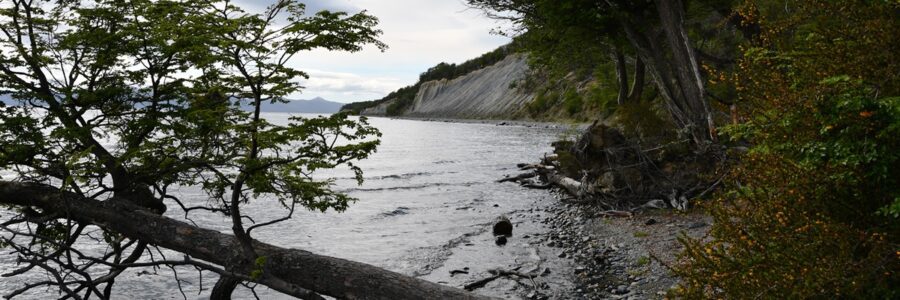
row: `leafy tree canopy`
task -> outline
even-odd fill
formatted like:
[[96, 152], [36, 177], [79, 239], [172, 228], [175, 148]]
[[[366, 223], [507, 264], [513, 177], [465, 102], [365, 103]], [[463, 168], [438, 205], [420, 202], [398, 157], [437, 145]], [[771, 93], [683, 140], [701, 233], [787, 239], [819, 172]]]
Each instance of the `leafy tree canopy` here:
[[[344, 210], [355, 199], [331, 190], [331, 181], [312, 177], [317, 170], [348, 166], [362, 182], [362, 172], [353, 163], [375, 152], [380, 133], [362, 118], [354, 121], [341, 114], [311, 119], [293, 116], [288, 124], [270, 124], [260, 114], [260, 105], [267, 101], [284, 101], [284, 97], [302, 89], [297, 80], [308, 75], [286, 64], [294, 57], [312, 49], [355, 52], [370, 44], [383, 50], [387, 47], [378, 40], [377, 19], [367, 13], [307, 12], [304, 4], [291, 0], [278, 0], [261, 12], [248, 12], [228, 1], [148, 1], [59, 1], [13, 0], [0, 3], [0, 91], [11, 93], [21, 105], [0, 108], [0, 169], [16, 173], [14, 182], [48, 185], [68, 195], [138, 207], [160, 213], [176, 207], [185, 213], [204, 209], [232, 216], [234, 234], [241, 241], [241, 264], [251, 264], [257, 259], [250, 237], [251, 230], [289, 218], [297, 205], [313, 210]], [[34, 272], [36, 265], [56, 275], [79, 278], [30, 284], [12, 294], [42, 286], [55, 286], [71, 297], [110, 297], [115, 277], [150, 248], [139, 236], [124, 237], [106, 229], [110, 252], [95, 258], [73, 257], [75, 241], [83, 241], [86, 225], [75, 216], [20, 207], [16, 216], [3, 221], [2, 243], [14, 249], [26, 266], [14, 273]], [[285, 209], [285, 218], [247, 224], [240, 206], [262, 195], [273, 195]], [[199, 206], [171, 192], [173, 186], [201, 186], [209, 200]], [[248, 103], [256, 109], [249, 113], [239, 110], [240, 103]]]

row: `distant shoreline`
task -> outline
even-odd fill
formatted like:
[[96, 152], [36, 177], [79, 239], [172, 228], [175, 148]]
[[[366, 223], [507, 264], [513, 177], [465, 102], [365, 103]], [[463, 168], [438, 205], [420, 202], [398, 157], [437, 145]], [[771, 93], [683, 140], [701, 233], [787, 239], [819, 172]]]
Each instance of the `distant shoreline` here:
[[492, 124], [498, 126], [538, 127], [567, 129], [573, 127], [573, 126], [580, 130], [588, 127], [591, 124], [587, 122], [581, 123], [572, 123], [552, 122], [532, 121], [514, 120], [492, 119], [470, 119], [448, 118], [418, 117], [375, 116], [368, 115], [370, 116], [362, 115], [369, 118], [381, 118], [403, 120], [408, 120], [434, 122], [456, 123], [479, 124]]

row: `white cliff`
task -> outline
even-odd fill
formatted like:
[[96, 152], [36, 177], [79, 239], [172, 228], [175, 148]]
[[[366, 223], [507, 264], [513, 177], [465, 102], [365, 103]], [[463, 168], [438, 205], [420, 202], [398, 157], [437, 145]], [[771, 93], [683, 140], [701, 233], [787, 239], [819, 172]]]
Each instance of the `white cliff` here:
[[[512, 54], [495, 64], [451, 80], [439, 80], [422, 83], [412, 104], [403, 116], [410, 117], [439, 118], [476, 119], [507, 118], [533, 99], [533, 95], [521, 91], [515, 87], [518, 80], [523, 79], [528, 71], [528, 66], [525, 56], [520, 54]], [[384, 114], [386, 107], [393, 101], [388, 101], [377, 106], [367, 109], [362, 114], [378, 115]]]

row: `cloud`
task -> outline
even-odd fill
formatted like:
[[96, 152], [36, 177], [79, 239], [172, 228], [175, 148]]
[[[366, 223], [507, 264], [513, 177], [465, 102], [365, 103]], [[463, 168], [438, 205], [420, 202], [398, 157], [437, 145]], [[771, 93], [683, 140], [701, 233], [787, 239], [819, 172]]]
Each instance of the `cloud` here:
[[[404, 86], [404, 84], [401, 80], [394, 78], [366, 77], [350, 73], [331, 72], [318, 70], [303, 70], [309, 74], [309, 79], [305, 80], [301, 80], [301, 84], [305, 87], [305, 91], [315, 91], [315, 96], [320, 96], [327, 99], [346, 102], [347, 98], [353, 101], [373, 100]], [[303, 92], [307, 95], [313, 95], [313, 93]]]
[[[384, 32], [380, 39], [390, 47], [384, 53], [371, 46], [357, 53], [333, 52], [318, 50], [299, 54], [289, 65], [302, 70], [317, 70], [305, 84], [306, 88], [301, 95], [291, 95], [292, 98], [309, 98], [320, 96], [330, 100], [346, 102], [377, 99], [398, 88], [415, 83], [420, 73], [441, 62], [458, 63], [478, 56], [509, 42], [508, 38], [489, 34], [490, 30], [499, 24], [489, 19], [479, 11], [468, 8], [461, 0], [306, 0], [309, 12], [326, 9], [353, 13], [364, 10], [380, 19], [378, 28]], [[247, 4], [251, 10], [262, 9], [273, 1], [238, 0], [240, 4]]]

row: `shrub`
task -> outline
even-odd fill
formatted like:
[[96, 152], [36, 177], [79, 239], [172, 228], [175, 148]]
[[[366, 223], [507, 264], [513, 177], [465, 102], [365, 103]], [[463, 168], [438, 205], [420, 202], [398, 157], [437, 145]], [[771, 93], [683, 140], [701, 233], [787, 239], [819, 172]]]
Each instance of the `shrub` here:
[[617, 91], [615, 89], [609, 88], [601, 84], [595, 84], [587, 91], [586, 96], [587, 97], [586, 101], [589, 105], [597, 110], [601, 115], [605, 116], [613, 112], [616, 106]]
[[574, 88], [566, 90], [563, 97], [563, 103], [565, 111], [570, 115], [574, 115], [581, 111], [583, 104], [582, 98]]
[[527, 104], [527, 108], [529, 112], [532, 116], [537, 116], [542, 114], [554, 104], [557, 100], [559, 96], [556, 92], [545, 89], [540, 91], [531, 102]]
[[689, 298], [846, 298], [895, 299], [900, 297], [896, 287], [900, 286], [900, 228], [898, 222], [900, 163], [900, 87], [896, 37], [900, 35], [900, 23], [894, 14], [900, 7], [896, 1], [821, 1], [794, 2], [791, 15], [784, 15], [781, 7], [767, 10], [768, 1], [747, 2], [740, 12], [749, 22], [759, 22], [763, 29], [760, 47], [747, 48], [732, 79], [743, 106], [749, 110], [751, 118], [747, 123], [727, 128], [724, 132], [730, 139], [750, 142], [753, 146], [726, 181], [727, 187], [709, 207], [715, 221], [708, 241], [683, 238], [685, 261], [674, 270], [684, 278], [681, 288], [673, 291], [674, 296]]

